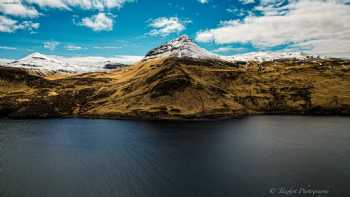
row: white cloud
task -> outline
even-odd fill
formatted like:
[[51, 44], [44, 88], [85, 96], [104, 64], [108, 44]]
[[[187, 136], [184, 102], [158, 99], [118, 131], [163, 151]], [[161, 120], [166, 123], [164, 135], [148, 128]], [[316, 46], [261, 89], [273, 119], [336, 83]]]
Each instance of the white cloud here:
[[31, 21], [22, 21], [21, 23], [17, 25], [18, 30], [19, 29], [26, 30], [30, 30], [32, 33], [34, 29], [38, 29], [40, 26], [40, 24], [39, 23], [35, 23]]
[[233, 50], [233, 48], [227, 47], [222, 47], [218, 48], [212, 51], [218, 53], [224, 52], [228, 52], [232, 50]]
[[[286, 14], [288, 11], [290, 6], [298, 2], [295, 0], [261, 0], [259, 5], [255, 7], [255, 10], [258, 11], [262, 12], [265, 15], [279, 15]], [[324, 0], [315, 0], [316, 2], [319, 1], [319, 2]], [[301, 2], [304, 1], [306, 0], [301, 0]], [[338, 0], [334, 0], [336, 1]]]
[[11, 19], [5, 16], [1, 16], [0, 14], [0, 32], [5, 32], [9, 33], [14, 32], [17, 30], [28, 30], [32, 32], [33, 32], [34, 29], [38, 29], [40, 25], [39, 23], [34, 23], [31, 21], [23, 21], [19, 23], [17, 20]]
[[244, 17], [242, 16], [254, 15], [253, 11], [252, 10], [248, 10], [243, 8], [237, 9], [239, 8], [227, 8], [226, 11], [233, 14], [237, 16]]
[[67, 45], [64, 47], [66, 50], [73, 51], [82, 50], [83, 48], [83, 47], [75, 45]]
[[17, 29], [16, 27], [17, 21], [10, 19], [4, 16], [0, 16], [0, 32], [12, 32], [16, 30]]
[[[350, 6], [338, 1], [308, 0], [292, 1], [288, 5], [280, 4], [274, 4], [274, 8], [271, 8], [271, 4], [265, 3], [259, 7], [265, 15], [261, 16], [250, 16], [241, 21], [237, 20], [233, 20], [221, 22], [220, 26], [214, 29], [204, 30], [197, 33], [196, 40], [200, 42], [214, 42], [218, 44], [241, 43], [251, 43], [260, 48], [277, 46], [287, 44], [292, 44], [297, 47], [301, 47], [306, 50], [316, 53], [321, 53], [327, 55], [337, 56], [343, 54], [350, 54], [350, 48], [349, 44], [350, 38]], [[267, 1], [274, 1], [272, 0], [264, 0]], [[275, 5], [281, 5], [278, 7]]]
[[208, 2], [208, 0], [199, 0], [197, 1], [203, 4], [207, 4]]
[[92, 48], [96, 49], [119, 49], [122, 47], [114, 46], [96, 46]]
[[125, 3], [130, 2], [134, 2], [134, 0], [24, 0], [27, 2], [31, 4], [35, 4], [41, 7], [46, 8], [53, 8], [64, 9], [69, 10], [75, 7], [78, 7], [82, 9], [85, 9], [90, 10], [88, 9], [103, 10], [117, 8], [121, 8]]
[[11, 62], [15, 60], [12, 59], [2, 58], [0, 58], [0, 64], [6, 64]]
[[137, 56], [123, 55], [120, 55], [116, 56], [112, 58], [111, 57], [111, 61], [118, 62], [122, 63], [129, 64], [135, 63], [142, 60], [145, 57], [143, 56]]
[[243, 4], [250, 4], [255, 3], [255, 0], [238, 0]]
[[[14, 19], [8, 18], [7, 16], [27, 18], [32, 18], [37, 17], [41, 15], [38, 10], [46, 10], [50, 8], [60, 9], [65, 10], [71, 10], [79, 8], [86, 10], [99, 10], [100, 12], [109, 11], [116, 8], [120, 8], [126, 3], [131, 2], [135, 2], [138, 0], [0, 0], [0, 12], [2, 15], [0, 19], [0, 32], [13, 32], [19, 29], [25, 29], [29, 30], [34, 34], [33, 29], [37, 29], [40, 25], [39, 23], [34, 23], [30, 21], [25, 21], [21, 23]], [[84, 18], [82, 22], [83, 25], [93, 29], [95, 31], [108, 31], [112, 30], [113, 24], [112, 18], [100, 13], [95, 16], [88, 18]]]
[[167, 17], [160, 17], [155, 19], [150, 22], [149, 26], [153, 28], [149, 33], [149, 35], [154, 36], [167, 36], [173, 33], [178, 33], [183, 31], [186, 29], [185, 25], [189, 23], [191, 23], [192, 22], [188, 20], [182, 21], [179, 18], [175, 17], [165, 18]]
[[[27, 3], [36, 5], [42, 8], [51, 8], [66, 9], [70, 9], [70, 4], [72, 3], [66, 2], [63, 0], [25, 0]], [[76, 1], [71, 1], [74, 2]]]
[[345, 57], [349, 58], [350, 56], [350, 40], [348, 39], [343, 39], [345, 40], [339, 39], [340, 40], [332, 39], [327, 39], [323, 40], [313, 40], [301, 43], [296, 44], [294, 47], [298, 48], [305, 51], [310, 52], [310, 53], [325, 56]]
[[81, 25], [90, 28], [94, 31], [111, 31], [113, 28], [113, 21], [112, 17], [107, 16], [105, 13], [97, 13], [99, 14], [89, 17], [83, 18], [81, 22]]
[[0, 0], [0, 13], [7, 15], [23, 17], [31, 17], [29, 18], [37, 17], [39, 14], [37, 10], [33, 7], [27, 6], [24, 5], [21, 0]]
[[0, 46], [0, 49], [7, 50], [16, 50], [18, 49], [14, 47], [4, 46]]
[[108, 62], [115, 63], [113, 62], [127, 64], [132, 64], [142, 60], [143, 58], [143, 56], [139, 56], [121, 55], [117, 55], [119, 56], [109, 57], [110, 58], [104, 57], [96, 57], [92, 56], [82, 57], [68, 57], [64, 58], [69, 62], [76, 65], [85, 65], [83, 66], [90, 65], [98, 65], [102, 63]]
[[220, 47], [214, 50], [213, 51], [213, 52], [217, 53], [221, 53], [236, 52], [241, 52], [245, 50], [245, 48], [241, 48], [227, 47]]
[[43, 43], [43, 47], [50, 50], [55, 50], [56, 48], [60, 43], [56, 41], [47, 41]]

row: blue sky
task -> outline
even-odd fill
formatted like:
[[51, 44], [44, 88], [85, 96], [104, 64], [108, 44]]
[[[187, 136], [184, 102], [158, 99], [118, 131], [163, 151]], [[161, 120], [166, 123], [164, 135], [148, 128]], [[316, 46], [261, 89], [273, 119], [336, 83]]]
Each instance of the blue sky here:
[[180, 35], [187, 34], [201, 46], [211, 51], [224, 55], [230, 55], [258, 51], [303, 51], [308, 53], [333, 56], [348, 56], [350, 51], [350, 8], [348, 0], [331, 1], [323, 0], [194, 0], [88, 0], [81, 1], [75, 0], [0, 0], [0, 58], [19, 58], [35, 51], [46, 54], [53, 54], [63, 56], [104, 56], [109, 57], [117, 55], [144, 55], [148, 50]]

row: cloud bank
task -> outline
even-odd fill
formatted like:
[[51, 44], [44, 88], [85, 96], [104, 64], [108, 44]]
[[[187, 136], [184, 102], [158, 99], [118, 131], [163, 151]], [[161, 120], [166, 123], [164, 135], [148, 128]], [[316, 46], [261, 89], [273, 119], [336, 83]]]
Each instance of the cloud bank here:
[[41, 24], [37, 23], [33, 23], [32, 21], [24, 21], [20, 22], [16, 20], [3, 16], [0, 15], [0, 32], [12, 33], [18, 30], [29, 30], [30, 32], [34, 32], [34, 30], [39, 28]]
[[149, 35], [154, 36], [160, 36], [164, 37], [169, 35], [173, 33], [179, 33], [185, 30], [186, 29], [185, 25], [189, 23], [191, 23], [191, 21], [187, 20], [181, 20], [177, 17], [168, 17], [170, 18], [164, 17], [161, 17], [154, 19], [150, 22], [149, 26], [152, 28], [153, 28], [149, 33]]
[[213, 42], [219, 44], [246, 43], [250, 43], [254, 45], [258, 48], [266, 48], [284, 45], [289, 45], [297, 50], [303, 50], [315, 54], [333, 56], [341, 56], [350, 54], [350, 6], [340, 1], [307, 0], [291, 1], [287, 3], [285, 1], [263, 0], [260, 5], [256, 7], [256, 11], [263, 15], [248, 16], [242, 20], [234, 20], [222, 21], [217, 28], [203, 30], [197, 33], [196, 40], [200, 42]]
[[82, 23], [83, 25], [96, 31], [108, 31], [112, 30], [113, 26], [113, 18], [106, 15], [104, 12], [107, 12], [113, 9], [118, 9], [122, 7], [125, 3], [137, 1], [135, 0], [0, 0], [0, 32], [5, 32], [9, 33], [14, 32], [18, 30], [31, 30], [39, 28], [40, 24], [32, 22], [31, 20], [21, 21], [24, 18], [28, 18], [32, 19], [45, 15], [41, 13], [40, 14], [40, 10], [54, 9], [72, 11], [74, 9], [81, 9], [86, 10], [97, 11], [101, 12], [96, 15], [82, 19]]
[[56, 48], [60, 43], [56, 41], [47, 41], [43, 43], [43, 47], [50, 50], [55, 50]]
[[208, 2], [208, 0], [198, 0], [198, 2], [200, 2], [202, 4], [207, 4]]
[[81, 26], [82, 25], [93, 30], [94, 31], [98, 32], [99, 31], [111, 31], [113, 28], [113, 18], [109, 16], [108, 16], [104, 13], [97, 13], [99, 14], [89, 17], [83, 18], [81, 22]]

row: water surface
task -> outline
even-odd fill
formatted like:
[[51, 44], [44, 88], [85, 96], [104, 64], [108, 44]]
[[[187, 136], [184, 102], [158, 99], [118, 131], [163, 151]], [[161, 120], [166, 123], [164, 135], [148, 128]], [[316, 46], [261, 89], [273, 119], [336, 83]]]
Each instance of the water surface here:
[[[329, 192], [326, 196], [350, 196], [350, 190], [348, 186], [350, 182], [350, 118], [342, 117], [263, 116], [257, 116], [236, 120], [213, 122], [159, 122], [75, 119], [28, 120], [0, 120], [0, 196], [13, 197], [104, 197], [114, 196], [127, 197], [206, 196], [233, 196], [237, 197], [262, 196], [288, 196], [283, 194], [276, 194], [276, 190], [284, 189], [308, 188], [314, 190], [325, 190]], [[291, 196], [313, 196], [304, 194]]]

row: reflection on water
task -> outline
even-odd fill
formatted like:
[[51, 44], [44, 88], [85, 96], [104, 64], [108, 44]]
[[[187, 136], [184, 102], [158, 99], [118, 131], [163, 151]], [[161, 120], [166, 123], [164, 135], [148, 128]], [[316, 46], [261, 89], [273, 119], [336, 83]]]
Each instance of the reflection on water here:
[[272, 194], [271, 188], [280, 189], [307, 188], [315, 190], [329, 190], [328, 196], [350, 196], [347, 185], [350, 181], [350, 119], [343, 117], [260, 116], [237, 120], [214, 122], [155, 122], [75, 119], [31, 120], [0, 120], [0, 196], [19, 197], [75, 197], [134, 196], [138, 197], [191, 196], [286, 196], [282, 194]]

